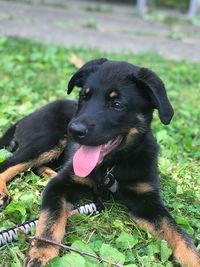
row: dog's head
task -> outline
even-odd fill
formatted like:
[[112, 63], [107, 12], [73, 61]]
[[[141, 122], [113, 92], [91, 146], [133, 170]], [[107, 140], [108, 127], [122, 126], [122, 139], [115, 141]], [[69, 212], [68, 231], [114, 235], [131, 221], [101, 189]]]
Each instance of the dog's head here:
[[70, 133], [76, 141], [85, 147], [95, 148], [101, 146], [101, 154], [107, 154], [122, 143], [129, 143], [133, 140], [135, 136], [142, 134], [149, 130], [150, 125], [154, 108], [158, 110], [160, 119], [163, 124], [169, 124], [173, 115], [173, 109], [167, 97], [166, 91], [163, 82], [155, 73], [148, 69], [139, 67], [125, 62], [111, 61], [103, 58], [88, 62], [75, 73], [69, 82], [68, 87], [68, 95], [72, 90], [76, 86], [81, 88], [78, 107], [77, 111], [74, 117], [71, 121], [68, 127]]

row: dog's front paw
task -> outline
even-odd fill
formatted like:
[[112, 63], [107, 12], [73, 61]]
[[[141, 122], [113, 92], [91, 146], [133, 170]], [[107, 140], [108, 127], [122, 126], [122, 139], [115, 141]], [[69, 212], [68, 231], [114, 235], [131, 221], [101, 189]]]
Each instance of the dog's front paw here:
[[11, 196], [6, 194], [2, 192], [0, 192], [0, 210], [1, 212], [4, 208], [5, 210], [5, 207], [9, 204], [11, 200]]
[[32, 260], [28, 257], [27, 257], [24, 263], [24, 267], [40, 267], [44, 265], [39, 259], [32, 259]]
[[33, 246], [30, 250], [24, 262], [24, 267], [39, 267], [43, 266], [48, 263], [48, 262], [52, 260], [52, 258], [53, 258], [58, 255], [58, 250], [55, 246], [39, 247], [38, 248]]
[[39, 253], [41, 254], [34, 257], [28, 256], [27, 256], [24, 262], [24, 267], [41, 267], [48, 263], [51, 259], [51, 256], [49, 255], [43, 255], [43, 253]]

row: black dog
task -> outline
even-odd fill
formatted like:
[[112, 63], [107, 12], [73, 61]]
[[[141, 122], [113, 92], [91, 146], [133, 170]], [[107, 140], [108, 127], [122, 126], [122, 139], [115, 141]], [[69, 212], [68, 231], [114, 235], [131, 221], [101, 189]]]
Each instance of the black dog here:
[[[48, 184], [43, 195], [42, 207], [38, 225], [36, 231], [36, 235], [49, 238], [56, 241], [61, 241], [65, 232], [67, 214], [75, 197], [91, 194], [95, 196], [106, 190], [110, 191], [116, 198], [121, 200], [128, 208], [131, 216], [140, 226], [145, 226], [156, 238], [164, 238], [172, 248], [176, 258], [192, 267], [200, 266], [200, 257], [192, 241], [175, 222], [163, 205], [159, 192], [157, 168], [157, 160], [158, 146], [151, 132], [151, 125], [153, 110], [158, 109], [160, 119], [163, 124], [168, 124], [173, 116], [173, 110], [167, 97], [164, 85], [158, 76], [148, 69], [142, 68], [123, 62], [110, 61], [106, 59], [97, 59], [86, 64], [73, 76], [68, 85], [68, 94], [76, 86], [81, 88], [78, 105], [72, 101], [62, 100], [51, 103], [23, 119], [9, 130], [1, 141], [11, 149], [18, 148], [12, 157], [0, 165], [0, 184], [2, 206], [6, 205], [9, 199], [6, 187], [6, 182], [19, 172], [31, 167], [42, 174], [48, 174], [52, 177], [56, 175]], [[27, 256], [25, 266], [42, 266], [58, 254], [58, 248], [36, 240], [32, 246]], [[61, 167], [57, 175], [51, 168]]]

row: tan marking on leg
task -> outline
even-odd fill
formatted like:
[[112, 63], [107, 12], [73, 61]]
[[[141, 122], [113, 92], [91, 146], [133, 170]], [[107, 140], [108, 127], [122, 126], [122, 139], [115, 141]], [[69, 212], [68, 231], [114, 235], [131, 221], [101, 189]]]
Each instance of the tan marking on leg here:
[[54, 220], [55, 219], [51, 218], [51, 214], [47, 211], [42, 211], [42, 212], [39, 218], [38, 224], [36, 228], [36, 236], [43, 236], [47, 234], [45, 232], [48, 227], [50, 227], [51, 228], [47, 230], [49, 231], [51, 235], [51, 238], [52, 240], [60, 242], [65, 232], [65, 228], [67, 217], [67, 213], [72, 209], [72, 205], [63, 201], [62, 204], [62, 209], [58, 218]]
[[[31, 244], [32, 246], [32, 247], [29, 252], [29, 257], [32, 259], [39, 259], [43, 264], [46, 263], [54, 257], [58, 255], [58, 250], [54, 245], [50, 245], [44, 242], [44, 247], [41, 247], [41, 249], [38, 249], [35, 245], [39, 242], [35, 240], [33, 240]], [[43, 236], [43, 232], [44, 233], [48, 223], [50, 222], [50, 216], [49, 212], [45, 211], [42, 211], [42, 212], [40, 215], [38, 223], [36, 227], [36, 236]], [[49, 239], [52, 239], [52, 237], [49, 237]], [[44, 237], [48, 238], [47, 236]]]
[[53, 227], [52, 228], [52, 239], [58, 241], [56, 242], [61, 242], [62, 239], [65, 233], [65, 229], [67, 218], [67, 213], [72, 210], [72, 205], [69, 203], [65, 203], [67, 202], [63, 201], [63, 205], [62, 210], [59, 217], [54, 223]]
[[7, 189], [7, 187], [4, 181], [0, 181], [0, 209], [5, 208], [9, 203], [11, 201], [11, 197]]
[[28, 162], [20, 163], [14, 166], [10, 167], [0, 174], [0, 181], [4, 181], [5, 183], [12, 179], [13, 177], [22, 172], [23, 172], [32, 167], [35, 166], [41, 165], [41, 164], [49, 162], [59, 157], [63, 150], [66, 144], [66, 140], [61, 140], [63, 141], [60, 141], [59, 145], [47, 152], [42, 153], [38, 158]]
[[36, 227], [36, 236], [41, 236], [44, 231], [48, 221], [49, 221], [49, 212], [45, 211], [42, 211], [40, 215], [38, 223]]
[[154, 191], [154, 189], [152, 185], [148, 183], [142, 182], [140, 183], [138, 183], [131, 185], [128, 186], [129, 189], [137, 193], [142, 193], [140, 194], [147, 193]]
[[66, 139], [59, 141], [59, 145], [48, 151], [41, 154], [35, 161], [35, 166], [39, 166], [41, 165], [52, 161], [59, 157], [63, 151], [65, 147], [67, 142]]
[[147, 229], [154, 237], [158, 239], [159, 235], [159, 234], [155, 229], [154, 225], [147, 221], [148, 220], [138, 218], [133, 216], [132, 215], [131, 213], [130, 217], [141, 227], [143, 227]]
[[[156, 221], [154, 226], [154, 224], [147, 221], [147, 220], [136, 217], [134, 215], [130, 214], [130, 215], [135, 222], [140, 226], [147, 228], [147, 229], [154, 237], [158, 239], [165, 239], [171, 248], [175, 257], [182, 263], [182, 266], [196, 267], [200, 267], [200, 255], [197, 250], [195, 246], [191, 241], [186, 235], [184, 237], [184, 232], [183, 232], [177, 228], [179, 227], [174, 223], [176, 222], [171, 222], [169, 218], [166, 217], [162, 219], [162, 221], [157, 224], [156, 224]], [[158, 229], [157, 230], [156, 226], [157, 225]]]
[[[36, 167], [48, 162], [49, 162], [59, 157], [60, 155], [63, 151], [65, 147], [67, 142], [66, 139], [64, 139], [60, 141], [58, 146], [57, 146], [51, 150], [42, 154], [36, 159], [34, 159], [28, 162], [25, 162], [17, 164], [6, 169], [4, 172], [0, 173], [0, 206], [4, 204], [1, 203], [4, 203], [5, 196], [9, 197], [9, 193], [6, 186], [6, 183], [16, 176], [18, 174], [25, 171], [34, 166]], [[49, 172], [48, 170], [48, 175], [50, 175], [50, 177], [53, 177], [57, 174], [52, 172], [54, 171]]]
[[[65, 233], [65, 228], [67, 217], [67, 211], [70, 211], [72, 205], [63, 201], [62, 208], [62, 210], [61, 210], [58, 218], [54, 220], [51, 216], [51, 214], [47, 211], [42, 211], [42, 212], [39, 218], [38, 224], [36, 228], [36, 236], [40, 236], [54, 241], [61, 242], [62, 239]], [[57, 246], [48, 244], [48, 243], [43, 242], [34, 240], [32, 243], [32, 247], [29, 252], [28, 257], [30, 260], [37, 259], [44, 264], [48, 262], [54, 257], [58, 255], [59, 248]], [[41, 244], [38, 248], [37, 246], [38, 242]]]
[[1, 207], [5, 208], [5, 207], [11, 200], [11, 198], [7, 188], [6, 183], [11, 180], [15, 176], [21, 172], [25, 171], [31, 167], [32, 166], [32, 162], [27, 162], [25, 163], [21, 163], [14, 166], [10, 167], [0, 174], [0, 207], [3, 208]]
[[15, 176], [21, 172], [25, 171], [31, 167], [32, 166], [32, 162], [27, 162], [25, 163], [21, 163], [14, 166], [10, 167], [4, 171], [5, 172], [0, 173], [0, 205], [1, 207], [6, 205], [10, 202], [11, 198], [7, 188], [6, 183], [11, 180]]
[[155, 229], [154, 225], [150, 223], [146, 220], [137, 218], [133, 216], [132, 217], [132, 218], [138, 225], [146, 228], [154, 237], [158, 239], [162, 239], [166, 240], [169, 245], [172, 249], [174, 256], [183, 264], [190, 267], [199, 267], [200, 265], [200, 256], [197, 251], [194, 245], [192, 244], [187, 244], [187, 242], [181, 234], [170, 223], [168, 219], [164, 218], [161, 224], [161, 229], [160, 231]]
[[0, 174], [0, 181], [4, 181], [5, 183], [12, 179], [15, 176], [20, 173], [25, 171], [31, 167], [33, 166], [33, 162], [30, 161], [30, 162], [21, 163], [14, 166], [10, 167]]
[[56, 172], [49, 167], [43, 166], [44, 167], [39, 167], [37, 170], [38, 174], [42, 176], [43, 177], [47, 177], [52, 178], [56, 176], [57, 174], [57, 172]]
[[94, 188], [95, 186], [95, 182], [89, 177], [84, 178], [80, 177], [74, 175], [73, 177], [72, 175], [73, 180], [78, 183], [84, 185], [89, 186], [87, 187]]
[[200, 265], [200, 255], [193, 244], [187, 244], [186, 241], [182, 235], [173, 227], [167, 219], [166, 217], [162, 222], [162, 235], [163, 237], [168, 243], [171, 247], [176, 258], [182, 263], [187, 265], [191, 267], [199, 267]]
[[5, 182], [0, 180], [0, 193], [2, 193], [6, 195], [9, 195], [9, 193]]
[[138, 134], [138, 129], [134, 128], [131, 128], [128, 133], [126, 137], [126, 142], [127, 144], [132, 141], [136, 134]]

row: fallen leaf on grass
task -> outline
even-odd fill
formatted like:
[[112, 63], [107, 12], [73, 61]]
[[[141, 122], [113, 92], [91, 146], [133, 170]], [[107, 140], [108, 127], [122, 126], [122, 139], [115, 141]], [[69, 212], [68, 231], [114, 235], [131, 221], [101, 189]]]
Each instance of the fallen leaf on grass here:
[[72, 54], [70, 57], [70, 61], [74, 66], [78, 68], [82, 67], [85, 63], [82, 59], [75, 54]]

